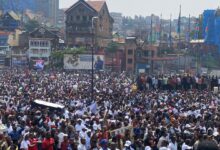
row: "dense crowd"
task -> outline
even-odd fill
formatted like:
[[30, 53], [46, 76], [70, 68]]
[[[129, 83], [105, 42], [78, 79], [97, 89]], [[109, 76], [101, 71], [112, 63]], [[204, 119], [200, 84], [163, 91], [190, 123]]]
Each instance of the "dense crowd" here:
[[[218, 93], [213, 93], [213, 88], [218, 85], [218, 77], [213, 77], [210, 78], [203, 76], [176, 75], [172, 76], [140, 76], [136, 78], [125, 73], [96, 72], [94, 76], [94, 100], [91, 99], [91, 73], [81, 72], [42, 72], [44, 71], [33, 72], [28, 70], [24, 71], [12, 70], [1, 72], [0, 78], [0, 150], [17, 150], [15, 149], [27, 150], [133, 150], [218, 150], [220, 145], [220, 107], [219, 109], [220, 99]], [[35, 105], [33, 101], [37, 99], [58, 104], [64, 105], [65, 109], [56, 109], [49, 106]]]

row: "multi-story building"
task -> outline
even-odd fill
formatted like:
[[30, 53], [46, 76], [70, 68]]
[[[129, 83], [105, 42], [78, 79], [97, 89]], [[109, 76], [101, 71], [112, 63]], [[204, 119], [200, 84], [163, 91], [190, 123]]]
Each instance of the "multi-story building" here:
[[[66, 11], [66, 42], [70, 47], [77, 46], [90, 46], [94, 43], [93, 40], [95, 41], [96, 45], [96, 46], [103, 47], [107, 46], [108, 42], [111, 41], [112, 37], [113, 23], [114, 21], [110, 15], [108, 9], [107, 5], [105, 1], [89, 1], [79, 0], [67, 10]], [[93, 24], [94, 26], [94, 31], [92, 28]]]
[[125, 49], [125, 54], [126, 58], [125, 63], [126, 65], [125, 70], [130, 72], [137, 73], [148, 73], [153, 72], [154, 67], [154, 63], [157, 57], [157, 46], [149, 45], [139, 38], [135, 37], [128, 37], [126, 38]]
[[30, 33], [29, 40], [29, 44], [28, 57], [30, 61], [34, 61], [40, 59], [44, 60], [45, 64], [48, 64], [49, 62], [49, 57], [51, 56], [51, 52], [56, 49], [58, 48], [59, 41], [59, 37], [53, 32], [48, 29], [44, 28], [45, 27], [41, 27]]
[[47, 18], [47, 24], [48, 22], [50, 26], [51, 25], [56, 26], [58, 21], [59, 5], [59, 0], [33, 0], [36, 2], [34, 2], [36, 6], [36, 9], [31, 11], [34, 11], [36, 13], [41, 13], [42, 16], [46, 18]]
[[122, 13], [113, 12], [111, 13], [110, 14], [114, 20], [113, 29], [114, 32], [117, 32], [121, 34], [122, 25], [123, 21]]
[[65, 16], [66, 18], [65, 13], [66, 9], [59, 9], [58, 13], [57, 26], [60, 28], [64, 28], [65, 26], [65, 21], [66, 20]]
[[10, 33], [8, 41], [8, 43], [10, 46], [10, 54], [11, 63], [13, 67], [24, 67], [27, 63], [27, 58], [28, 42], [28, 32], [17, 29], [15, 31]]
[[[10, 32], [0, 31], [0, 67], [6, 66], [5, 65], [8, 59], [7, 60], [8, 53], [9, 55], [10, 50], [8, 42], [8, 37], [9, 39]], [[8, 62], [8, 66], [9, 64], [11, 62]]]

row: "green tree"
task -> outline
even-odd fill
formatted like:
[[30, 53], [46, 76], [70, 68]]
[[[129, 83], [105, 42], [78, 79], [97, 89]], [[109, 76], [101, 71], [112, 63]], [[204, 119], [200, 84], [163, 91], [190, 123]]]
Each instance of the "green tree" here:
[[84, 53], [86, 49], [83, 47], [79, 47], [81, 48], [65, 48], [67, 49], [60, 51], [62, 50], [53, 51], [51, 55], [51, 66], [55, 68], [63, 68], [64, 55], [67, 54], [71, 54], [72, 56], [71, 62], [74, 63], [77, 61], [78, 57], [79, 54], [83, 54]]
[[108, 54], [109, 52], [111, 55], [112, 62], [111, 63], [111, 68], [113, 71], [113, 66], [114, 62], [113, 64], [114, 56], [119, 46], [118, 43], [112, 41], [112, 42], [109, 43], [106, 49]]
[[24, 26], [25, 30], [29, 32], [30, 32], [39, 27], [40, 27], [40, 25], [38, 21], [34, 20], [29, 20]]

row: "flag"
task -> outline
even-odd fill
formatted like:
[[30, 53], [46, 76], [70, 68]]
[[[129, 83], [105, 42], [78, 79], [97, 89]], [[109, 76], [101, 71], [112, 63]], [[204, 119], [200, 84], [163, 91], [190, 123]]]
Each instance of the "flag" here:
[[95, 114], [96, 114], [97, 110], [97, 104], [98, 103], [94, 102], [89, 106], [90, 111]]
[[152, 45], [153, 41], [153, 13], [151, 16], [150, 30], [150, 42]]
[[162, 26], [162, 15], [161, 13], [160, 21], [159, 34], [159, 39], [161, 43], [162, 37], [162, 29], [163, 31]]
[[190, 37], [191, 25], [190, 27], [191, 23], [191, 18], [189, 14], [188, 22], [188, 26], [187, 31], [185, 35], [185, 40], [188, 42], [190, 42]]
[[171, 48], [172, 44], [172, 15], [170, 15], [170, 23], [169, 36], [169, 45]]
[[200, 29], [199, 26], [199, 20], [197, 20], [195, 27], [195, 33], [194, 38], [197, 39], [198, 39], [199, 29]]
[[208, 23], [205, 29], [206, 35], [208, 32]]
[[180, 35], [181, 29], [181, 6], [180, 4], [180, 9], [178, 21], [178, 27], [177, 31]]

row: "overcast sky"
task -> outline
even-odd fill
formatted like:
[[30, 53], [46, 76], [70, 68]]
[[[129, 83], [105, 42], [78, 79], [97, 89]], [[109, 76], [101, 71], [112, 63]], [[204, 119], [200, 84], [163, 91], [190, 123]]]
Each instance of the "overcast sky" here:
[[[139, 15], [148, 16], [152, 13], [159, 16], [162, 12], [164, 18], [168, 19], [171, 13], [173, 17], [173, 18], [177, 18], [179, 13], [179, 7], [181, 3], [182, 9], [182, 16], [187, 16], [191, 13], [191, 16], [197, 16], [203, 12], [203, 10], [208, 9], [214, 9], [218, 8], [219, 5], [220, 7], [220, 0], [106, 0], [110, 12], [120, 12], [125, 16], [130, 16]], [[63, 8], [67, 8], [77, 1], [79, 0], [60, 0], [60, 7]]]

